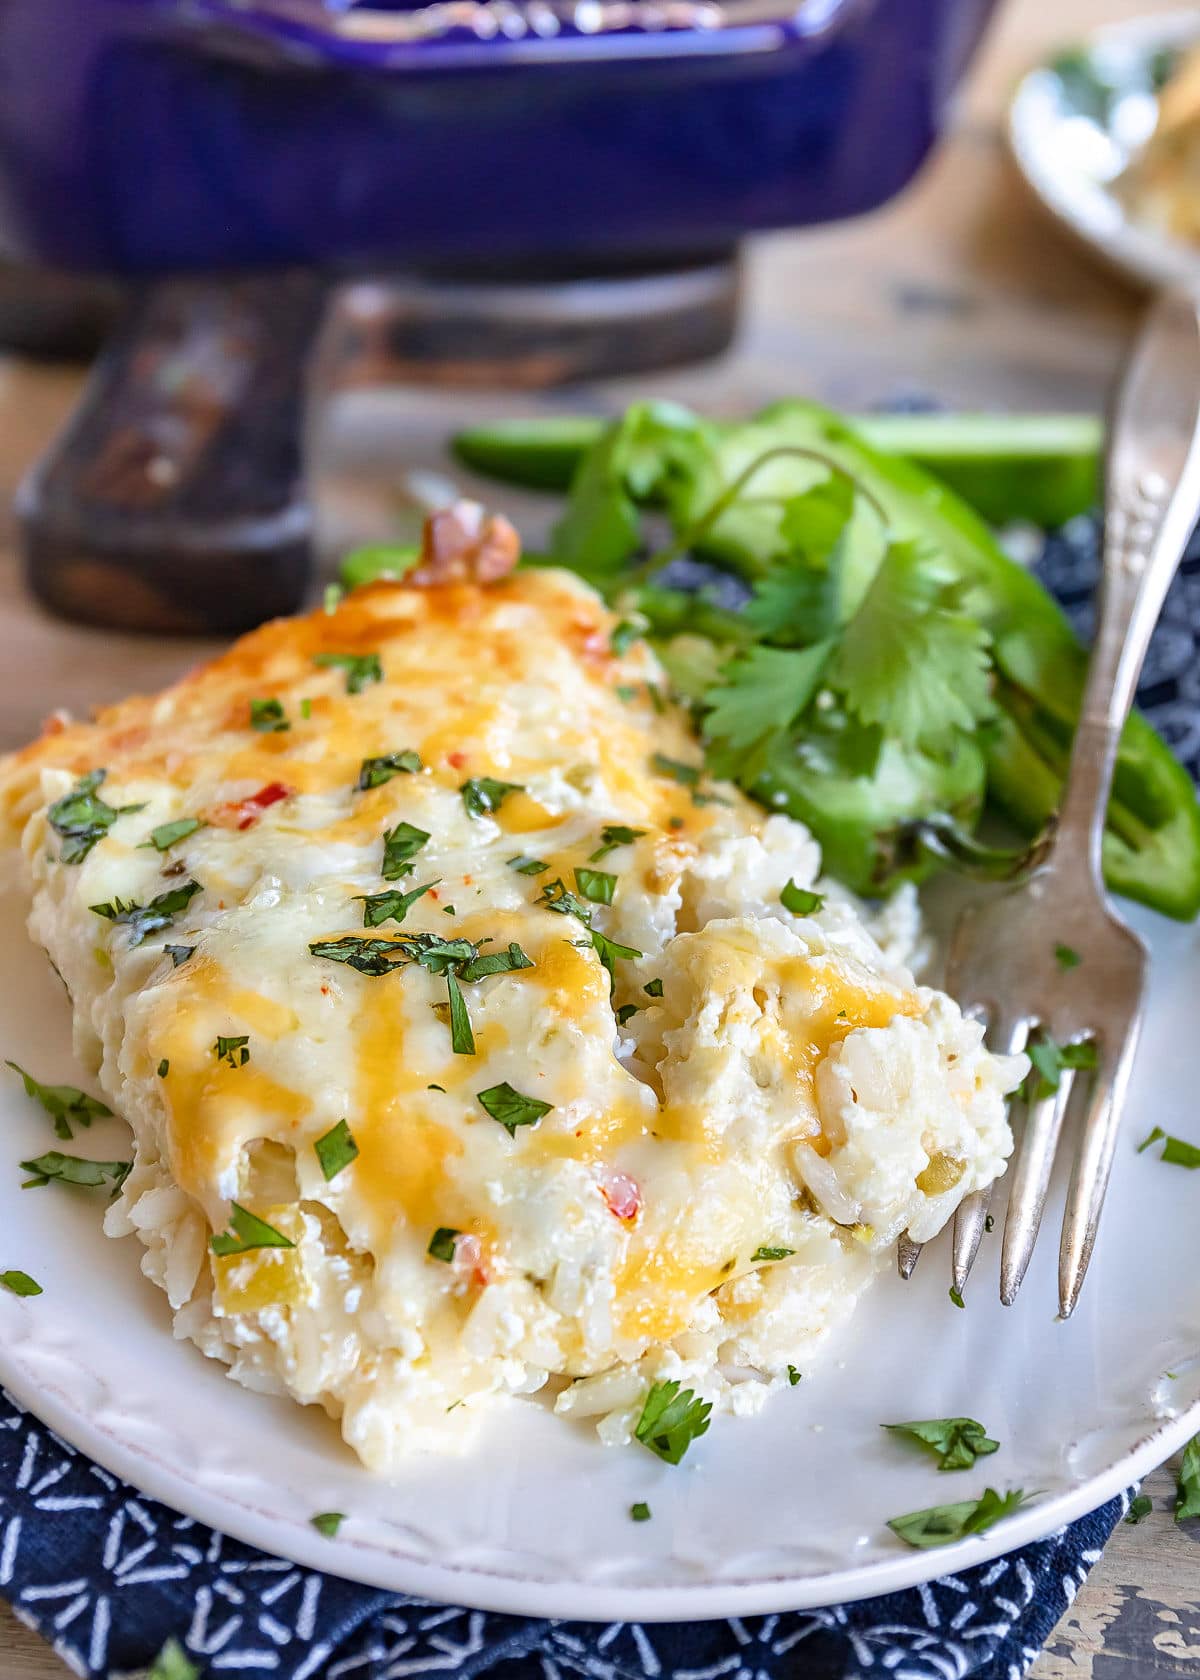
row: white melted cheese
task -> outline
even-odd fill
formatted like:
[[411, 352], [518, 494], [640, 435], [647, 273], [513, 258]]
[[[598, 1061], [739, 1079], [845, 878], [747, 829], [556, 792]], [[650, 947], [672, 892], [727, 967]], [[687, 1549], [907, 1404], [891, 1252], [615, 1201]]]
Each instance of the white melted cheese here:
[[[4, 767], [0, 798], [11, 835], [22, 833], [34, 938], [57, 964], [73, 1000], [78, 1043], [135, 1135], [135, 1163], [106, 1229], [142, 1238], [145, 1270], [168, 1292], [178, 1329], [249, 1385], [325, 1406], [367, 1464], [384, 1471], [414, 1445], [463, 1441], [490, 1394], [535, 1392], [551, 1375], [576, 1379], [558, 1398], [561, 1413], [600, 1416], [605, 1439], [628, 1439], [649, 1380], [675, 1374], [742, 1413], [821, 1349], [901, 1230], [924, 1239], [1002, 1169], [1011, 1144], [1002, 1101], [1024, 1062], [992, 1057], [950, 999], [916, 985], [896, 953], [916, 932], [911, 905], [887, 913], [884, 952], [844, 892], [808, 918], [784, 910], [780, 890], [816, 881], [818, 848], [800, 825], [671, 771], [701, 762], [684, 717], [659, 698], [660, 673], [644, 647], [613, 656], [610, 617], [596, 597], [564, 573], [527, 572], [496, 586], [362, 590], [335, 612], [268, 626], [174, 689], [50, 734]], [[311, 954], [313, 943], [417, 934], [470, 939], [485, 955], [517, 942], [532, 966], [463, 984], [476, 1053], [453, 1051], [444, 978], [414, 964], [375, 977]], [[46, 811], [85, 771], [103, 767], [108, 803], [127, 807], [79, 865], [64, 863]], [[616, 875], [612, 905], [588, 903], [592, 926], [637, 954], [613, 958], [611, 983], [583, 921], [543, 902], [548, 882], [576, 891], [580, 866]], [[148, 902], [192, 879], [201, 889], [168, 926], [140, 943], [91, 906]], [[209, 1238], [228, 1227], [234, 1202], [267, 1221], [295, 1245], [217, 1257]], [[478, 1093], [505, 1083], [550, 1109], [512, 1134], [482, 1107]], [[382, 879], [383, 834], [405, 822], [429, 834], [402, 881]], [[432, 884], [397, 925], [364, 928], [362, 897]], [[328, 652], [378, 655], [384, 679], [348, 693], [346, 670], [312, 662]], [[344, 1120], [358, 1156], [327, 1182], [314, 1145]], [[518, 783], [492, 814], [471, 815], [460, 789], [473, 776]], [[363, 759], [414, 750], [423, 766], [361, 791]], [[153, 827], [187, 817], [206, 824], [162, 854], [144, 844]], [[279, 700], [288, 729], [253, 731], [250, 701]], [[612, 824], [644, 831], [588, 864]], [[460, 1232], [450, 1263], [428, 1253], [437, 1229]], [[217, 1039], [246, 1038], [247, 1061], [217, 1055]], [[538, 875], [513, 868], [520, 855], [546, 861]], [[177, 966], [165, 946], [195, 948]]]

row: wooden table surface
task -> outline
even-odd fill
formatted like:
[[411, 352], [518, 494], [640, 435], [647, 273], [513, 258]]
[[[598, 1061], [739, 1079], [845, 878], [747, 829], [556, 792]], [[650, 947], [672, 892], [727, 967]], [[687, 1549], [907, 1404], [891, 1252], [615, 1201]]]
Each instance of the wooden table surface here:
[[[1005, 100], [1020, 69], [1042, 50], [1101, 22], [1143, 12], [1143, 0], [1008, 0], [974, 72], [950, 139], [916, 185], [894, 207], [850, 226], [765, 240], [749, 255], [745, 328], [734, 352], [713, 366], [657, 383], [686, 399], [750, 404], [789, 392], [807, 391], [849, 408], [920, 392], [964, 407], [1096, 409], [1135, 318], [1139, 299], [1047, 222], [1025, 194], [1002, 148], [1001, 125]], [[60, 424], [78, 391], [79, 373], [0, 359], [0, 668], [5, 672], [0, 748], [27, 739], [52, 705], [85, 706], [123, 693], [135, 668], [139, 687], [158, 687], [193, 661], [203, 644], [145, 640], [66, 626], [37, 611], [24, 593], [15, 560], [10, 501], [19, 476]], [[1032, 1671], [1037, 1680], [1138, 1680], [1151, 1675], [1200, 1675], [1200, 1522], [1179, 1529], [1171, 1518], [1174, 1484], [1169, 1466], [1148, 1479], [1155, 1512], [1138, 1526], [1121, 1526]], [[57, 1658], [0, 1604], [0, 1680], [33, 1680], [66, 1672]]]

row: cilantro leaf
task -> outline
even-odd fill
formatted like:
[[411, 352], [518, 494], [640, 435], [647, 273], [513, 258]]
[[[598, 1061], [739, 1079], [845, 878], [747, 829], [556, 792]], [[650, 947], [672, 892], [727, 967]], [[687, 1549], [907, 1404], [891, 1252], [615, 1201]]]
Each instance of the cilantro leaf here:
[[427, 1249], [427, 1255], [444, 1263], [452, 1263], [455, 1257], [456, 1241], [461, 1232], [453, 1228], [440, 1227], [434, 1232]]
[[25, 1272], [18, 1270], [0, 1271], [0, 1287], [19, 1297], [32, 1297], [40, 1295], [43, 1291], [41, 1286]]
[[587, 861], [591, 863], [600, 861], [613, 850], [632, 843], [637, 839], [645, 835], [647, 831], [622, 825], [605, 825], [601, 832], [602, 845], [590, 855]]
[[789, 1386], [796, 1387], [802, 1379], [802, 1374], [797, 1367], [789, 1363], [787, 1370]]
[[[743, 753], [768, 737], [773, 737], [788, 729], [810, 703], [820, 683], [834, 644], [827, 640], [799, 651], [757, 646], [740, 654], [722, 668], [722, 682], [706, 689], [703, 698], [708, 708], [702, 725], [705, 741], [718, 742], [724, 752]], [[717, 773], [723, 773], [732, 766], [720, 765]]]
[[63, 864], [74, 865], [82, 863], [96, 843], [105, 836], [119, 815], [134, 812], [143, 808], [140, 804], [114, 808], [97, 795], [97, 790], [106, 778], [106, 769], [96, 769], [82, 776], [72, 789], [50, 805], [47, 811], [47, 821], [63, 841], [58, 858]]
[[1079, 965], [1082, 959], [1079, 952], [1074, 948], [1060, 942], [1055, 944], [1055, 956], [1059, 967], [1065, 971], [1072, 969]]
[[205, 826], [200, 820], [193, 818], [183, 818], [155, 827], [151, 832], [148, 840], [141, 843], [138, 849], [153, 848], [162, 853], [178, 842]]
[[621, 620], [615, 626], [610, 637], [610, 648], [615, 657], [622, 657], [629, 649], [645, 632], [641, 624], [628, 620]]
[[649, 1505], [643, 1501], [633, 1503], [630, 1507], [630, 1517], [635, 1522], [644, 1522], [651, 1519], [651, 1513]]
[[1200, 1434], [1190, 1440], [1184, 1450], [1177, 1478], [1177, 1500], [1175, 1510], [1175, 1520], [1181, 1522], [1192, 1517], [1200, 1516]]
[[1131, 1525], [1137, 1525], [1145, 1516], [1149, 1515], [1153, 1508], [1153, 1503], [1150, 1497], [1140, 1494], [1131, 1500], [1124, 1522]]
[[359, 1151], [346, 1120], [342, 1119], [332, 1128], [315, 1141], [314, 1149], [325, 1180], [330, 1182], [357, 1158]]
[[643, 991], [649, 996], [657, 998], [663, 996], [663, 982], [661, 978], [655, 978], [644, 984]]
[[412, 872], [413, 865], [411, 861], [431, 838], [430, 833], [404, 821], [383, 834], [384, 855], [381, 872], [385, 880], [394, 881]]
[[361, 764], [357, 787], [364, 791], [382, 785], [400, 773], [415, 774], [422, 768], [419, 754], [410, 748], [393, 753], [364, 759]]
[[132, 1163], [119, 1161], [96, 1161], [55, 1151], [51, 1151], [36, 1158], [19, 1163], [21, 1170], [33, 1175], [22, 1187], [39, 1187], [51, 1181], [83, 1187], [101, 1187], [108, 1179], [112, 1181], [115, 1193], [130, 1170]]
[[790, 877], [780, 894], [780, 900], [784, 908], [797, 915], [807, 915], [817, 912], [823, 908], [825, 901], [825, 896], [798, 886]]
[[316, 1514], [309, 1519], [312, 1527], [325, 1537], [334, 1538], [338, 1533], [341, 1525], [346, 1519], [346, 1513], [331, 1511]]
[[659, 1458], [672, 1465], [679, 1464], [691, 1443], [708, 1431], [711, 1404], [697, 1399], [692, 1389], [681, 1390], [677, 1380], [655, 1382], [647, 1392], [640, 1417], [635, 1429], [635, 1437]]
[[906, 1514], [889, 1521], [887, 1526], [911, 1547], [930, 1548], [952, 1543], [970, 1535], [984, 1532], [1028, 1503], [1023, 1490], [1013, 1490], [1002, 1496], [988, 1487], [980, 1498], [938, 1506]]
[[1200, 1148], [1165, 1132], [1157, 1125], [1138, 1146], [1137, 1153], [1142, 1153], [1153, 1144], [1161, 1141], [1164, 1145], [1159, 1159], [1170, 1164], [1176, 1164], [1192, 1170], [1200, 1168]]
[[171, 925], [176, 915], [186, 908], [192, 898], [203, 889], [197, 881], [190, 880], [180, 886], [158, 895], [145, 906], [132, 902], [126, 903], [119, 899], [89, 907], [93, 913], [116, 924], [128, 925], [130, 929], [129, 948], [139, 946], [151, 934]]
[[837, 628], [841, 605], [842, 539], [853, 509], [854, 487], [849, 478], [840, 473], [784, 501], [779, 521], [779, 534], [790, 553], [755, 584], [753, 596], [744, 610], [744, 619], [764, 640], [786, 646], [806, 646], [829, 638]]
[[612, 904], [618, 876], [607, 872], [579, 866], [574, 872], [576, 887], [580, 895], [589, 901], [608, 905]]
[[541, 893], [535, 901], [537, 905], [559, 914], [572, 915], [590, 927], [591, 913], [583, 902], [567, 888], [560, 876], [553, 881], [544, 885]]
[[210, 1240], [210, 1248], [216, 1255], [223, 1256], [245, 1253], [264, 1248], [295, 1248], [295, 1243], [268, 1223], [236, 1203], [232, 1201], [228, 1232], [214, 1234]]
[[438, 884], [440, 878], [406, 892], [394, 889], [375, 895], [355, 895], [356, 899], [364, 903], [363, 926], [375, 927], [391, 920], [402, 924], [410, 907]]
[[913, 1439], [939, 1460], [938, 1468], [942, 1471], [964, 1470], [972, 1468], [977, 1458], [989, 1455], [998, 1450], [999, 1443], [988, 1437], [983, 1425], [970, 1418], [958, 1417], [882, 1425], [889, 1433]]
[[248, 1034], [239, 1036], [218, 1036], [212, 1048], [218, 1060], [235, 1069], [246, 1065], [250, 1058]]
[[266, 733], [287, 732], [291, 726], [287, 719], [283, 705], [276, 697], [264, 699], [250, 699], [249, 706], [251, 728], [258, 732]]
[[624, 960], [635, 960], [644, 955], [641, 951], [618, 942], [610, 938], [597, 929], [589, 928], [591, 943], [602, 965], [609, 972], [610, 982], [615, 979], [614, 962], [619, 959]]
[[651, 756], [651, 767], [658, 774], [667, 777], [688, 788], [698, 787], [702, 772], [702, 767], [683, 762], [656, 751]]
[[551, 1111], [553, 1105], [518, 1092], [505, 1081], [477, 1093], [477, 1100], [489, 1115], [496, 1120], [513, 1136], [519, 1127], [536, 1124], [543, 1116]]
[[379, 654], [322, 653], [314, 656], [312, 662], [317, 667], [344, 670], [346, 677], [346, 693], [357, 696], [369, 684], [383, 682], [383, 673]]
[[793, 1255], [795, 1251], [788, 1247], [761, 1245], [751, 1257], [752, 1262], [772, 1262], [781, 1260]]
[[55, 1135], [66, 1140], [73, 1138], [72, 1123], [87, 1128], [94, 1118], [109, 1117], [113, 1111], [102, 1102], [69, 1085], [44, 1085], [10, 1059], [5, 1063], [21, 1077], [27, 1095], [39, 1102], [53, 1120]]
[[828, 672], [830, 683], [844, 694], [847, 704], [864, 724], [880, 724], [887, 734], [910, 746], [945, 747], [958, 729], [969, 732], [993, 711], [989, 690], [989, 637], [980, 624], [957, 606], [954, 589], [937, 554], [915, 541], [892, 544], [844, 633]]
[[467, 814], [476, 818], [496, 812], [508, 794], [525, 791], [521, 785], [489, 777], [470, 778], [460, 788]]

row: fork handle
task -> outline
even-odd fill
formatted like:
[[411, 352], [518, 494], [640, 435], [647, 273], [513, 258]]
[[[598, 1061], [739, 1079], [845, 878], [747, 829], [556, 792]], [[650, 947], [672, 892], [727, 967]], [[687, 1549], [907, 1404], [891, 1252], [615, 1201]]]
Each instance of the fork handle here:
[[1101, 881], [1101, 843], [1119, 742], [1162, 604], [1200, 514], [1200, 316], [1195, 299], [1168, 292], [1150, 307], [1121, 381], [1112, 414], [1106, 468], [1105, 525], [1096, 632], [1057, 825], [1056, 847], [1069, 857], [1088, 856], [1095, 880]]

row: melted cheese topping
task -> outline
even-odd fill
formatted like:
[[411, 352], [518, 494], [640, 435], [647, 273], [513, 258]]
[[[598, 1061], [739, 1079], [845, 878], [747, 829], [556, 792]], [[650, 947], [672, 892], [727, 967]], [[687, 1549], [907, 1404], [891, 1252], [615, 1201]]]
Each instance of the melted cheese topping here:
[[[335, 611], [266, 626], [172, 689], [54, 732], [8, 761], [0, 778], [0, 815], [23, 844], [33, 901], [31, 929], [62, 972], [106, 1093], [134, 1127], [137, 1159], [109, 1228], [137, 1230], [188, 1334], [259, 1386], [267, 1381], [343, 1414], [347, 1439], [380, 1466], [472, 1394], [636, 1366], [728, 1307], [725, 1336], [753, 1332], [759, 1248], [785, 1249], [795, 1299], [830, 1268], [829, 1233], [870, 1224], [879, 1244], [995, 1176], [1008, 1149], [1000, 1092], [1012, 1070], [985, 1056], [975, 1028], [889, 963], [846, 904], [797, 919], [778, 900], [786, 879], [812, 883], [819, 859], [807, 832], [723, 787], [714, 803], [654, 761], [702, 762], [684, 717], [650, 691], [662, 676], [644, 646], [613, 656], [610, 615], [594, 595], [565, 574], [532, 570], [487, 588], [380, 586], [354, 594]], [[446, 976], [413, 962], [376, 976], [313, 954], [311, 946], [342, 939], [403, 940], [411, 934], [469, 941], [485, 955], [517, 943], [530, 965], [462, 984], [475, 1052], [454, 1051]], [[913, 1096], [898, 1092], [892, 1122], [906, 1141], [903, 1168], [862, 1194], [837, 1175], [855, 1149], [858, 1097], [838, 1070], [856, 1042], [885, 1064], [902, 1027]], [[64, 863], [48, 810], [84, 772], [100, 769], [114, 818], [80, 864]], [[191, 879], [201, 888], [171, 922], [140, 941], [90, 907], [117, 899], [142, 906]], [[272, 1224], [295, 1245], [216, 1257], [207, 1245], [238, 1204]], [[584, 902], [582, 916], [555, 911], [553, 882], [581, 893], [575, 871], [589, 866], [617, 877], [611, 904]], [[479, 1094], [507, 1084], [548, 1111], [510, 1131], [487, 1112]], [[406, 823], [427, 835], [397, 881], [383, 878], [385, 835]], [[401, 922], [364, 927], [364, 898], [421, 888]], [[358, 1153], [327, 1181], [317, 1145], [344, 1121]], [[361, 789], [363, 761], [416, 751], [421, 766]], [[462, 785], [478, 777], [514, 784], [491, 812], [472, 813]], [[146, 841], [156, 827], [190, 817], [204, 825], [160, 853]], [[254, 729], [253, 701], [278, 701], [286, 728]], [[861, 1284], [861, 1243], [846, 1239], [848, 1297]], [[640, 831], [594, 860], [607, 824]], [[436, 1231], [457, 1232], [449, 1262], [429, 1252]], [[804, 1335], [821, 1340], [830, 1315], [814, 1305]], [[592, 930], [632, 952], [602, 961]], [[245, 1039], [246, 1058], [218, 1053], [221, 1039]], [[964, 1163], [949, 1189], [934, 1159]]]

